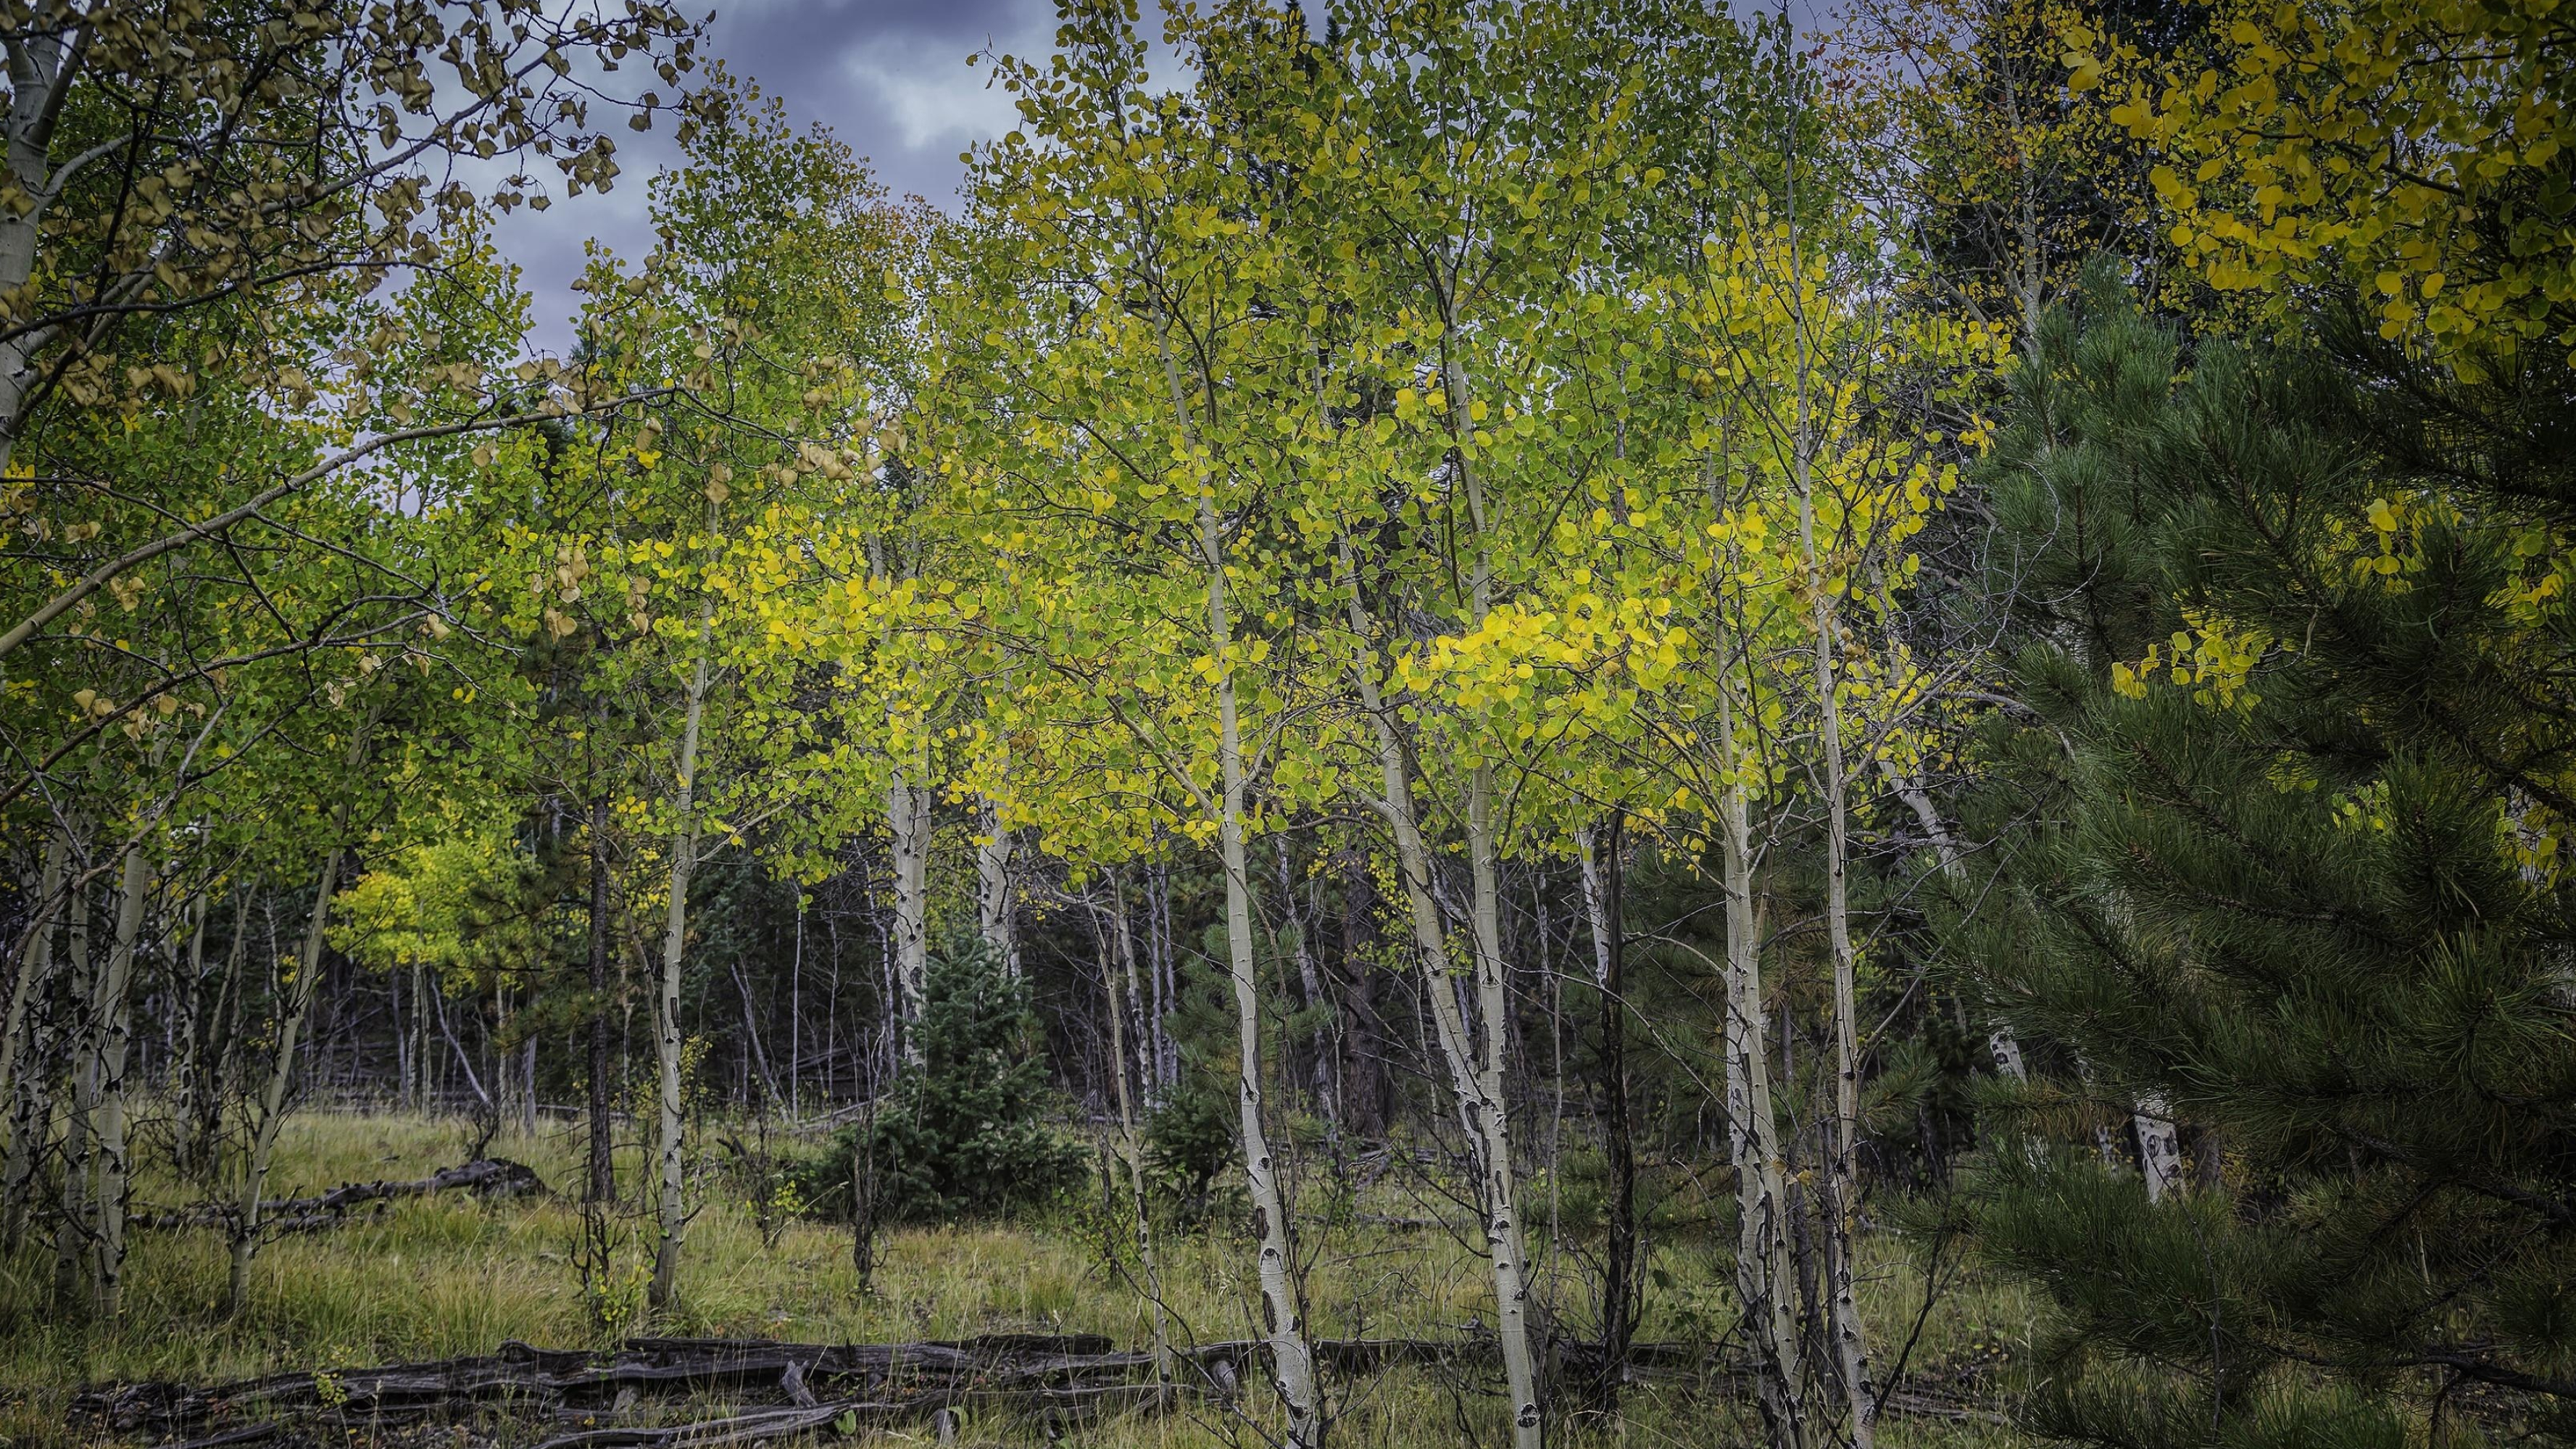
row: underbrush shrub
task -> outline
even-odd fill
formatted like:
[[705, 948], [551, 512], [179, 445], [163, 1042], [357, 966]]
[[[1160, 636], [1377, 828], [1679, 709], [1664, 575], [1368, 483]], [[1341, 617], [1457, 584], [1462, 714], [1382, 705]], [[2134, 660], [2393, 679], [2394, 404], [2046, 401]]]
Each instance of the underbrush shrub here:
[[1211, 963], [1225, 950], [1221, 927], [1212, 927], [1206, 942], [1208, 955], [1179, 963], [1177, 999], [1166, 1023], [1177, 1048], [1179, 1073], [1147, 1111], [1141, 1130], [1145, 1176], [1157, 1209], [1180, 1227], [1196, 1227], [1217, 1219], [1241, 1221], [1250, 1207], [1241, 1174], [1236, 1027], [1230, 980]]
[[1229, 1096], [1199, 1073], [1187, 1073], [1148, 1117], [1144, 1134], [1146, 1182], [1164, 1207], [1186, 1225], [1201, 1222], [1220, 1207], [1227, 1194], [1219, 1187], [1228, 1169], [1237, 1162], [1235, 1107]]

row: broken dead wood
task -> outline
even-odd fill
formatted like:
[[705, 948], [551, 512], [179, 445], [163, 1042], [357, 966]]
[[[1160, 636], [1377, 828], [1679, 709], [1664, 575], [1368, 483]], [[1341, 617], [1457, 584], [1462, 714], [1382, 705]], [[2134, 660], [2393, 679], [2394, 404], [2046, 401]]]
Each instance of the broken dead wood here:
[[1151, 1373], [1151, 1354], [1114, 1352], [1103, 1336], [1007, 1334], [979, 1338], [899, 1344], [824, 1345], [714, 1339], [634, 1339], [613, 1353], [543, 1349], [512, 1342], [493, 1355], [335, 1371], [303, 1371], [208, 1386], [149, 1381], [86, 1393], [74, 1401], [73, 1414], [124, 1432], [180, 1433], [219, 1421], [327, 1408], [347, 1416], [374, 1419], [500, 1403], [530, 1411], [611, 1410], [626, 1396], [677, 1397], [769, 1391], [793, 1400], [796, 1384], [817, 1399], [899, 1395], [906, 1402], [955, 1402], [967, 1395], [995, 1390], [1038, 1395], [1116, 1387]]
[[[877, 1426], [923, 1422], [970, 1407], [1075, 1424], [1168, 1402], [1172, 1393], [1231, 1400], [1264, 1360], [1264, 1340], [1226, 1341], [1174, 1349], [1196, 1381], [1172, 1386], [1157, 1382], [1152, 1353], [1119, 1351], [1101, 1335], [997, 1334], [974, 1338], [893, 1344], [823, 1344], [704, 1338], [636, 1338], [613, 1351], [549, 1350], [511, 1341], [491, 1355], [333, 1371], [295, 1372], [208, 1386], [147, 1382], [96, 1390], [74, 1400], [72, 1418], [118, 1432], [186, 1440], [172, 1449], [221, 1449], [276, 1438], [298, 1422], [389, 1425], [489, 1410], [552, 1420], [559, 1429], [540, 1449], [698, 1449], [784, 1438], [842, 1421]], [[1489, 1336], [1452, 1339], [1401, 1338], [1316, 1340], [1317, 1360], [1338, 1376], [1357, 1376], [1404, 1365], [1485, 1364], [1497, 1351]], [[1732, 1382], [1744, 1374], [1707, 1344], [1651, 1343], [1631, 1347], [1628, 1371]], [[1900, 1390], [1887, 1399], [1890, 1410], [1941, 1417], [1985, 1417], [1977, 1406]], [[617, 1423], [630, 1412], [667, 1413], [670, 1404], [694, 1399], [724, 1404], [709, 1417], [673, 1424]], [[1566, 1345], [1562, 1361], [1574, 1369], [1588, 1346]]]
[[[553, 1193], [534, 1170], [509, 1159], [484, 1158], [439, 1171], [425, 1178], [348, 1183], [313, 1196], [263, 1200], [259, 1216], [264, 1231], [277, 1234], [316, 1230], [336, 1225], [355, 1207], [462, 1189], [486, 1197], [550, 1197]], [[136, 1215], [128, 1220], [136, 1225], [155, 1228], [229, 1226], [239, 1213], [238, 1205], [209, 1203], [184, 1209]]]

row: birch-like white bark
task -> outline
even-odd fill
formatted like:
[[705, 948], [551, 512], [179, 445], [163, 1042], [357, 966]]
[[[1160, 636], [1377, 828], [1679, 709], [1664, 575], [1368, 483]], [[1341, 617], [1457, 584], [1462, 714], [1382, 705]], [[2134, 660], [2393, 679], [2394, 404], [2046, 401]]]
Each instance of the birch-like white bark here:
[[[165, 1086], [176, 1096], [171, 1122], [173, 1162], [184, 1165], [193, 1159], [192, 1130], [197, 1119], [191, 1109], [208, 1027], [208, 1015], [203, 997], [206, 918], [210, 903], [203, 892], [192, 895], [180, 910], [180, 922], [187, 941], [184, 963], [174, 958], [171, 1007], [173, 1039]], [[403, 1063], [397, 1050], [397, 1078], [403, 1077]], [[393, 1035], [399, 1045], [399, 1026]], [[389, 999], [389, 1010], [398, 1005]]]
[[75, 996], [74, 1019], [66, 1046], [72, 1060], [72, 1103], [65, 1125], [59, 1216], [57, 1223], [54, 1283], [57, 1302], [72, 1303], [81, 1288], [82, 1267], [89, 1245], [87, 1193], [90, 1132], [96, 1106], [96, 1082], [90, 1045], [95, 1029], [93, 1007], [98, 983], [90, 950], [91, 904], [86, 889], [75, 891], [67, 933], [68, 956]]
[[2159, 1203], [2169, 1194], [2179, 1191], [2183, 1185], [2182, 1162], [2177, 1130], [2162, 1096], [2151, 1092], [2138, 1098], [2131, 1117], [2139, 1145], [2141, 1165], [2150, 1204]]
[[1599, 829], [1589, 822], [1576, 829], [1575, 836], [1583, 897], [1592, 939], [1596, 987], [1608, 991], [1612, 959], [1614, 927], [1609, 918], [1606, 885], [1600, 863]]
[[1813, 456], [1815, 442], [1808, 390], [1810, 362], [1805, 349], [1805, 321], [1801, 304], [1792, 457], [1800, 542], [1810, 600], [1810, 638], [1827, 822], [1826, 920], [1832, 963], [1835, 1058], [1834, 1114], [1824, 1184], [1826, 1262], [1831, 1336], [1843, 1390], [1850, 1407], [1852, 1449], [1872, 1449], [1878, 1400], [1870, 1383], [1866, 1337], [1856, 1301], [1856, 1253], [1860, 1204], [1858, 1174], [1859, 1092], [1856, 957], [1850, 937], [1847, 882], [1848, 830], [1847, 782], [1840, 727], [1835, 661], [1841, 645], [1837, 610], [1815, 536]]
[[[1209, 483], [1191, 480], [1197, 495], [1198, 540], [1204, 573], [1209, 654], [1217, 663], [1215, 686], [1219, 726], [1219, 843], [1223, 870], [1228, 962], [1237, 1015], [1240, 1134], [1257, 1238], [1257, 1268], [1274, 1379], [1286, 1410], [1286, 1440], [1295, 1449], [1320, 1445], [1325, 1431], [1320, 1393], [1293, 1272], [1292, 1226], [1265, 1127], [1257, 967], [1243, 821], [1246, 785], [1237, 696], [1231, 658], [1231, 619], [1223, 532]], [[1200, 446], [1188, 399], [1164, 333], [1158, 327], [1156, 339], [1168, 392], [1186, 442], [1196, 454]]]
[[1767, 1049], [1768, 1018], [1761, 976], [1759, 935], [1753, 921], [1749, 805], [1741, 779], [1732, 700], [1721, 685], [1719, 698], [1720, 844], [1726, 915], [1726, 1000], [1725, 1041], [1730, 1154], [1737, 1172], [1739, 1207], [1737, 1287], [1748, 1340], [1754, 1356], [1757, 1399], [1776, 1449], [1797, 1449], [1806, 1443], [1805, 1371], [1798, 1329], [1784, 1148], [1779, 1136]]
[[98, 1320], [112, 1323], [121, 1315], [125, 1236], [125, 1211], [130, 1188], [126, 1079], [131, 1043], [131, 981], [144, 914], [154, 875], [147, 851], [139, 841], [129, 847], [123, 863], [119, 905], [112, 942], [92, 1011], [95, 1028], [96, 1113], [92, 1129], [96, 1169], [93, 1236], [92, 1311]]
[[[5, 154], [10, 180], [21, 199], [19, 204], [0, 208], [0, 295], [16, 295], [34, 275], [44, 213], [66, 176], [57, 174], [50, 154], [55, 125], [80, 74], [90, 28], [82, 24], [57, 35], [23, 37], [6, 46], [11, 92], [6, 122]], [[0, 471], [8, 468], [24, 428], [38, 352], [58, 334], [50, 325], [0, 341]]]
[[[932, 845], [934, 793], [930, 785], [926, 743], [914, 737], [918, 729], [889, 698], [886, 715], [890, 747], [900, 751], [890, 770], [887, 789], [887, 817], [894, 892], [894, 907], [889, 946], [904, 1064], [917, 1067], [923, 1060], [917, 1030], [927, 995], [927, 867]], [[891, 588], [895, 578], [890, 552], [883, 538], [872, 537], [869, 544], [870, 564], [880, 586]]]
[[[1471, 961], [1481, 1033], [1473, 1038], [1461, 1004], [1456, 964], [1434, 890], [1431, 862], [1412, 801], [1410, 769], [1373, 672], [1361, 661], [1353, 667], [1353, 679], [1376, 742], [1382, 791], [1371, 802], [1388, 823], [1395, 847], [1416, 949], [1427, 976], [1435, 1034], [1451, 1080], [1453, 1100], [1474, 1150], [1479, 1198], [1497, 1306], [1497, 1339], [1503, 1353], [1516, 1447], [1538, 1449], [1542, 1427], [1537, 1398], [1536, 1365], [1528, 1334], [1528, 1264], [1516, 1198], [1508, 1107], [1503, 1090], [1506, 995], [1502, 973], [1489, 817], [1490, 771], [1480, 767], [1469, 778], [1468, 842], [1471, 867]], [[1344, 569], [1351, 574], [1348, 609], [1354, 634], [1364, 640], [1374, 632], [1361, 602], [1349, 544], [1342, 547]]]
[[1314, 1093], [1327, 1122], [1338, 1125], [1340, 1116], [1337, 1074], [1338, 1046], [1310, 931], [1296, 909], [1297, 896], [1286, 838], [1274, 837], [1276, 871], [1280, 889], [1280, 909], [1292, 932], [1304, 1009], [1321, 1013], [1308, 1041], [1314, 1056]]
[[1018, 980], [1021, 970], [1012, 899], [1013, 887], [1011, 868], [1014, 846], [1012, 833], [1002, 821], [998, 804], [989, 799], [978, 802], [977, 897], [979, 935], [1008, 980]]
[[927, 775], [926, 755], [916, 750], [905, 765], [898, 766], [891, 776], [888, 793], [888, 817], [894, 882], [893, 949], [903, 1028], [903, 1060], [914, 1067], [923, 1060], [917, 1025], [925, 1008], [927, 989], [927, 866], [931, 848], [932, 820], [932, 791], [913, 777]]
[[673, 841], [661, 972], [656, 995], [658, 1236], [647, 1302], [656, 1309], [668, 1306], [675, 1292], [677, 1267], [687, 1224], [684, 1190], [680, 998], [687, 921], [687, 895], [695, 861], [697, 822], [695, 807], [698, 753], [708, 679], [714, 604], [711, 596], [702, 603], [696, 652], [686, 696], [675, 795], [676, 830]]
[[[1898, 770], [1892, 761], [1880, 760], [1881, 770], [1900, 799], [1911, 810], [1932, 845], [1937, 865], [1947, 879], [1956, 882], [1966, 879], [1965, 865], [1956, 844], [1931, 799], [1920, 783]], [[2027, 1082], [2028, 1076], [2023, 1054], [2010, 1024], [1998, 1017], [1989, 1021], [1989, 1055], [1999, 1073], [2016, 1082]]]
[[1158, 1386], [1172, 1384], [1173, 1366], [1164, 1296], [1148, 1213], [1143, 1148], [1130, 1084], [1127, 1035], [1128, 1005], [1121, 1000], [1120, 975], [1132, 996], [1137, 978], [1133, 939], [1122, 896], [1113, 891], [1113, 908], [1109, 912], [1117, 962], [1101, 961], [1111, 1042], [1112, 1073], [1120, 1130], [1120, 1153], [1129, 1181], [1140, 1267], [1144, 1275], [1153, 1333], [1152, 1348]]
[[336, 841], [327, 853], [318, 878], [316, 895], [296, 961], [294, 980], [286, 984], [269, 1069], [259, 1097], [233, 1222], [226, 1300], [228, 1313], [239, 1313], [245, 1302], [248, 1272], [265, 1228], [260, 1214], [265, 1185], [283, 1120], [298, 1044], [317, 989], [330, 902], [344, 853]]
[[7, 1101], [15, 1084], [15, 1073], [23, 1038], [27, 1033], [30, 1002], [50, 978], [53, 961], [53, 927], [64, 891], [64, 873], [69, 855], [69, 836], [58, 830], [48, 836], [40, 872], [38, 898], [18, 959], [7, 1004], [5, 1022], [0, 1022], [0, 1101]]
[[[1115, 940], [1119, 962], [1125, 973], [1128, 1039], [1136, 1081], [1148, 1104], [1156, 1100], [1161, 1065], [1147, 1021], [1148, 1013], [1137, 958], [1133, 928], [1121, 873], [1114, 867], [1109, 873]], [[1120, 1071], [1127, 1071], [1132, 1064], [1122, 1061]]]

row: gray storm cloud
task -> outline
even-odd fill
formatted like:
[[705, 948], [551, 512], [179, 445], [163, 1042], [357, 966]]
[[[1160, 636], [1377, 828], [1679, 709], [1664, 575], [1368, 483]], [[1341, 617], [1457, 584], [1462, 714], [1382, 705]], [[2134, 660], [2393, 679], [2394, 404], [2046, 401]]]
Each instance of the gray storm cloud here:
[[[823, 124], [865, 158], [890, 190], [951, 207], [962, 178], [961, 151], [1010, 129], [1017, 116], [1008, 94], [987, 85], [990, 71], [968, 65], [969, 56], [989, 49], [1020, 55], [1040, 55], [1053, 43], [1053, 0], [724, 0], [711, 15], [701, 53], [782, 100], [795, 125]], [[559, 203], [544, 214], [523, 210], [501, 220], [495, 238], [534, 295], [538, 347], [562, 351], [579, 298], [569, 288], [583, 264], [585, 242], [594, 237], [621, 255], [637, 256], [651, 244], [645, 223], [646, 184], [654, 171], [678, 158], [667, 129], [620, 137], [621, 178], [611, 192]]]

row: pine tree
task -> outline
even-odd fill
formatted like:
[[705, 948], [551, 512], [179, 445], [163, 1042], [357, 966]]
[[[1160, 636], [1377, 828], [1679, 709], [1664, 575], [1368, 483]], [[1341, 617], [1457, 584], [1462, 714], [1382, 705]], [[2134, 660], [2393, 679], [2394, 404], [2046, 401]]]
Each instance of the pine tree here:
[[[2000, 529], [1990, 594], [2019, 644], [2011, 708], [1993, 723], [1993, 781], [1962, 808], [1991, 848], [1950, 909], [1944, 937], [1972, 992], [2016, 1025], [2040, 1068], [2027, 1088], [1999, 1083], [1989, 1165], [1967, 1216], [1985, 1255], [2042, 1285], [2058, 1310], [2029, 1417], [2043, 1433], [2101, 1445], [2403, 1445], [2576, 1434], [2576, 984], [2576, 898], [2560, 865], [2576, 772], [2576, 631], [2569, 628], [2576, 487], [2563, 437], [2570, 379], [2551, 358], [2475, 386], [2407, 361], [2341, 308], [2320, 307], [2306, 350], [2181, 343], [2095, 277], [2079, 309], [2050, 319], [1987, 478]], [[2157, 1200], [2095, 1144], [2145, 1103], [2181, 1124], [2196, 1162]]]
[[[866, 1156], [882, 1179], [875, 1187], [875, 1211], [884, 1221], [941, 1221], [1043, 1202], [1078, 1170], [1080, 1154], [1044, 1120], [1049, 1101], [1045, 1060], [1031, 1049], [1034, 1025], [1027, 979], [1007, 972], [998, 956], [980, 941], [961, 942], [930, 958], [925, 1005], [918, 1026], [922, 1057], [898, 1078], [889, 1101], [864, 1129], [874, 1137]], [[846, 1146], [832, 1160], [848, 1161]]]

